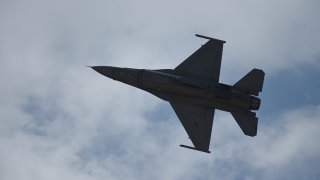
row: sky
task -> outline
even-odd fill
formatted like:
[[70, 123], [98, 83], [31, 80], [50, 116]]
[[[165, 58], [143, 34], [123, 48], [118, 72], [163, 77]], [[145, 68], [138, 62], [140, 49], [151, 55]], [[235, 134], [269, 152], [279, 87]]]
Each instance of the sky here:
[[[138, 0], [134, 1], [126, 0], [114, 1], [106, 0], [1, 0], [0, 5], [0, 112], [0, 180], [38, 180], [75, 179], [79, 180], [126, 179], [224, 179], [228, 180], [275, 179], [319, 179], [320, 149], [320, 80], [320, 22], [319, 1], [315, 0], [226, 1]], [[226, 41], [223, 53], [220, 82], [232, 85], [253, 68], [263, 69], [266, 74], [263, 92], [261, 93], [262, 105], [257, 114], [259, 118], [258, 135], [252, 138], [244, 135], [230, 114], [222, 111], [216, 111], [214, 120], [209, 154], [182, 148], [178, 144], [191, 144], [184, 129], [169, 104], [147, 93], [124, 84], [105, 78], [84, 65], [103, 65], [151, 69], [174, 68], [207, 41], [194, 37], [196, 33], [205, 35]]]

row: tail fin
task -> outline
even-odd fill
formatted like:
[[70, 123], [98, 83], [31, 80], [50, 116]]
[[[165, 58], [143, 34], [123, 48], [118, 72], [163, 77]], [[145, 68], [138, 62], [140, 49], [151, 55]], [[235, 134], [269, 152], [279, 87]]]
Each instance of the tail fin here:
[[256, 136], [257, 132], [258, 119], [253, 112], [253, 114], [244, 114], [235, 112], [231, 112], [232, 115], [244, 133], [245, 135], [252, 136]]
[[236, 83], [235, 83], [233, 87], [238, 90], [243, 92], [257, 96], [259, 95], [259, 92], [261, 92], [263, 87], [264, 78], [265, 74], [262, 70], [258, 69], [253, 69], [246, 75]]

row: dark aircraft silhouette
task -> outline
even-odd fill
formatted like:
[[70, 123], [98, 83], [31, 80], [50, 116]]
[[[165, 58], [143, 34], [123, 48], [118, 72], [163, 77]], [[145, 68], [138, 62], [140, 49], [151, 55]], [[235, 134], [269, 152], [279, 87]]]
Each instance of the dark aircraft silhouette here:
[[254, 69], [232, 86], [219, 83], [220, 68], [224, 41], [196, 34], [199, 37], [210, 40], [206, 43], [183, 62], [174, 69], [162, 69], [154, 70], [140, 69], [124, 68], [105, 66], [95, 66], [91, 67], [100, 74], [146, 91], [170, 103], [190, 138], [194, 147], [183, 145], [179, 146], [209, 153], [209, 148], [214, 114], [216, 109], [230, 112], [244, 133], [249, 136], [256, 136], [258, 120], [254, 111], [259, 109], [261, 100], [257, 97], [262, 90], [264, 78], [264, 71], [258, 69]]

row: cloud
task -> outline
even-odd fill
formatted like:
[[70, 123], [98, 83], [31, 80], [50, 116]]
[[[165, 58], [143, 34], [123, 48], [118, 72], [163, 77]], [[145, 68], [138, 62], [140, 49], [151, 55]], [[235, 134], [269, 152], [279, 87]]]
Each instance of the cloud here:
[[[219, 142], [214, 142], [217, 149], [215, 153], [217, 160], [221, 163], [221, 167], [226, 167], [222, 165], [227, 161], [227, 165], [231, 166], [234, 171], [239, 173], [230, 179], [244, 177], [242, 179], [259, 177], [261, 179], [283, 179], [281, 178], [300, 179], [304, 178], [315, 179], [320, 175], [315, 170], [317, 166], [314, 163], [319, 161], [319, 152], [320, 144], [312, 138], [319, 137], [319, 128], [320, 106], [314, 107], [305, 107], [300, 109], [296, 109], [285, 112], [275, 119], [264, 118], [259, 121], [268, 121], [270, 122], [259, 127], [259, 132], [257, 136], [251, 140], [248, 137], [240, 136], [241, 132], [235, 124], [216, 121], [213, 129], [218, 129], [217, 135], [223, 137], [215, 139]], [[221, 170], [218, 167], [217, 174]], [[228, 118], [232, 122], [232, 117]], [[232, 132], [232, 137], [230, 137], [230, 132]], [[233, 132], [238, 132], [238, 136]], [[242, 167], [236, 167], [240, 165]]]
[[[302, 63], [309, 63], [319, 65], [319, 50], [316, 42], [320, 41], [318, 34], [320, 27], [317, 22], [318, 13], [316, 1], [285, 1], [281, 3], [275, 1], [261, 2], [244, 1], [240, 3], [236, 1], [226, 2], [215, 1], [191, 2], [179, 1], [171, 2], [163, 1], [159, 2], [155, 1], [126, 1], [122, 2], [100, 1], [91, 2], [83, 1], [34, 1], [27, 4], [21, 1], [7, 2], [1, 16], [2, 28], [2, 43], [6, 45], [4, 55], [18, 56], [24, 52], [28, 56], [20, 57], [15, 57], [15, 59], [25, 60], [30, 54], [49, 53], [51, 58], [74, 63], [98, 63], [125, 66], [156, 68], [160, 66], [170, 68], [178, 64], [200, 46], [201, 41], [191, 36], [196, 33], [202, 33], [222, 39], [227, 41], [225, 49], [222, 73], [227, 75], [233, 72], [241, 73], [242, 69], [248, 70], [254, 67], [264, 68], [268, 73], [277, 72], [284, 69], [299, 67]], [[19, 53], [14, 53], [20, 49]]]
[[204, 42], [191, 36], [196, 32], [226, 40], [222, 69], [222, 81], [238, 80], [237, 75], [242, 74], [254, 67], [262, 68], [271, 76], [275, 76], [284, 71], [299, 68], [301, 64], [319, 66], [319, 26], [317, 22], [319, 15], [317, 1], [263, 2], [244, 1], [240, 3], [236, 1], [229, 2], [209, 1], [198, 2], [174, 1], [134, 1], [48, 1], [33, 0], [27, 2], [18, 1], [1, 1], [0, 22], [0, 83], [0, 141], [0, 179], [175, 179], [199, 179], [216, 178], [233, 179], [239, 177], [245, 179], [260, 177], [267, 179], [278, 179], [284, 177], [301, 179], [304, 175], [310, 179], [318, 176], [316, 165], [319, 161], [319, 144], [311, 138], [319, 136], [318, 132], [319, 106], [309, 106], [280, 113], [280, 116], [261, 126], [257, 137], [250, 139], [244, 136], [230, 115], [217, 113], [213, 129], [212, 146], [213, 154], [199, 153], [178, 147], [182, 143], [190, 144], [183, 129], [169, 105], [146, 93], [100, 76], [82, 65], [109, 65], [142, 68], [172, 68], [181, 62]]
[[[319, 175], [315, 163], [319, 161], [320, 144], [313, 139], [319, 136], [319, 128], [320, 107], [306, 107], [285, 112], [271, 122], [268, 118], [261, 120], [270, 122], [270, 124], [259, 127], [259, 133], [257, 137], [251, 138], [243, 135], [240, 129], [230, 115], [218, 111], [213, 128], [213, 133], [211, 149], [213, 154], [197, 153], [177, 146], [186, 139], [186, 134], [172, 111], [168, 120], [155, 123], [144, 117], [140, 117], [145, 124], [139, 124], [139, 120], [134, 118], [130, 119], [132, 125], [138, 123], [139, 127], [135, 126], [131, 128], [118, 126], [115, 120], [122, 120], [118, 117], [113, 121], [111, 110], [105, 118], [105, 122], [98, 121], [102, 117], [89, 119], [96, 127], [87, 127], [87, 123], [82, 117], [76, 120], [77, 125], [71, 126], [72, 118], [66, 118], [44, 125], [49, 130], [46, 135], [33, 133], [30, 129], [26, 130], [26, 125], [16, 131], [1, 135], [1, 172], [2, 179], [54, 179], [62, 177], [72, 179], [123, 179], [131, 178], [136, 179], [178, 179], [182, 178], [189, 179], [199, 178], [204, 180], [208, 177], [232, 179], [236, 178], [247, 179], [258, 177], [264, 179], [281, 179], [285, 177], [293, 179], [300, 179], [306, 177], [313, 180]], [[37, 130], [42, 127], [32, 127]], [[153, 114], [157, 116], [156, 110]]]

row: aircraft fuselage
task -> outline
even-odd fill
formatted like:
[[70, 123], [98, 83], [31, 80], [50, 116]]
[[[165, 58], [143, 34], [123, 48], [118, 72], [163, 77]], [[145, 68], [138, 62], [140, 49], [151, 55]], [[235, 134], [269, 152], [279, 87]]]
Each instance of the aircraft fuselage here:
[[256, 97], [236, 90], [232, 86], [220, 83], [213, 83], [209, 80], [190, 77], [183, 77], [169, 69], [157, 70], [136, 69], [128, 68], [122, 68], [107, 66], [109, 67], [104, 66], [100, 70], [100, 66], [95, 66], [94, 69], [103, 75], [126, 84], [139, 88], [157, 96], [162, 99], [168, 101], [173, 99], [191, 103], [203, 105], [215, 108], [223, 111], [247, 113], [251, 110], [258, 110], [260, 105], [260, 99]]

